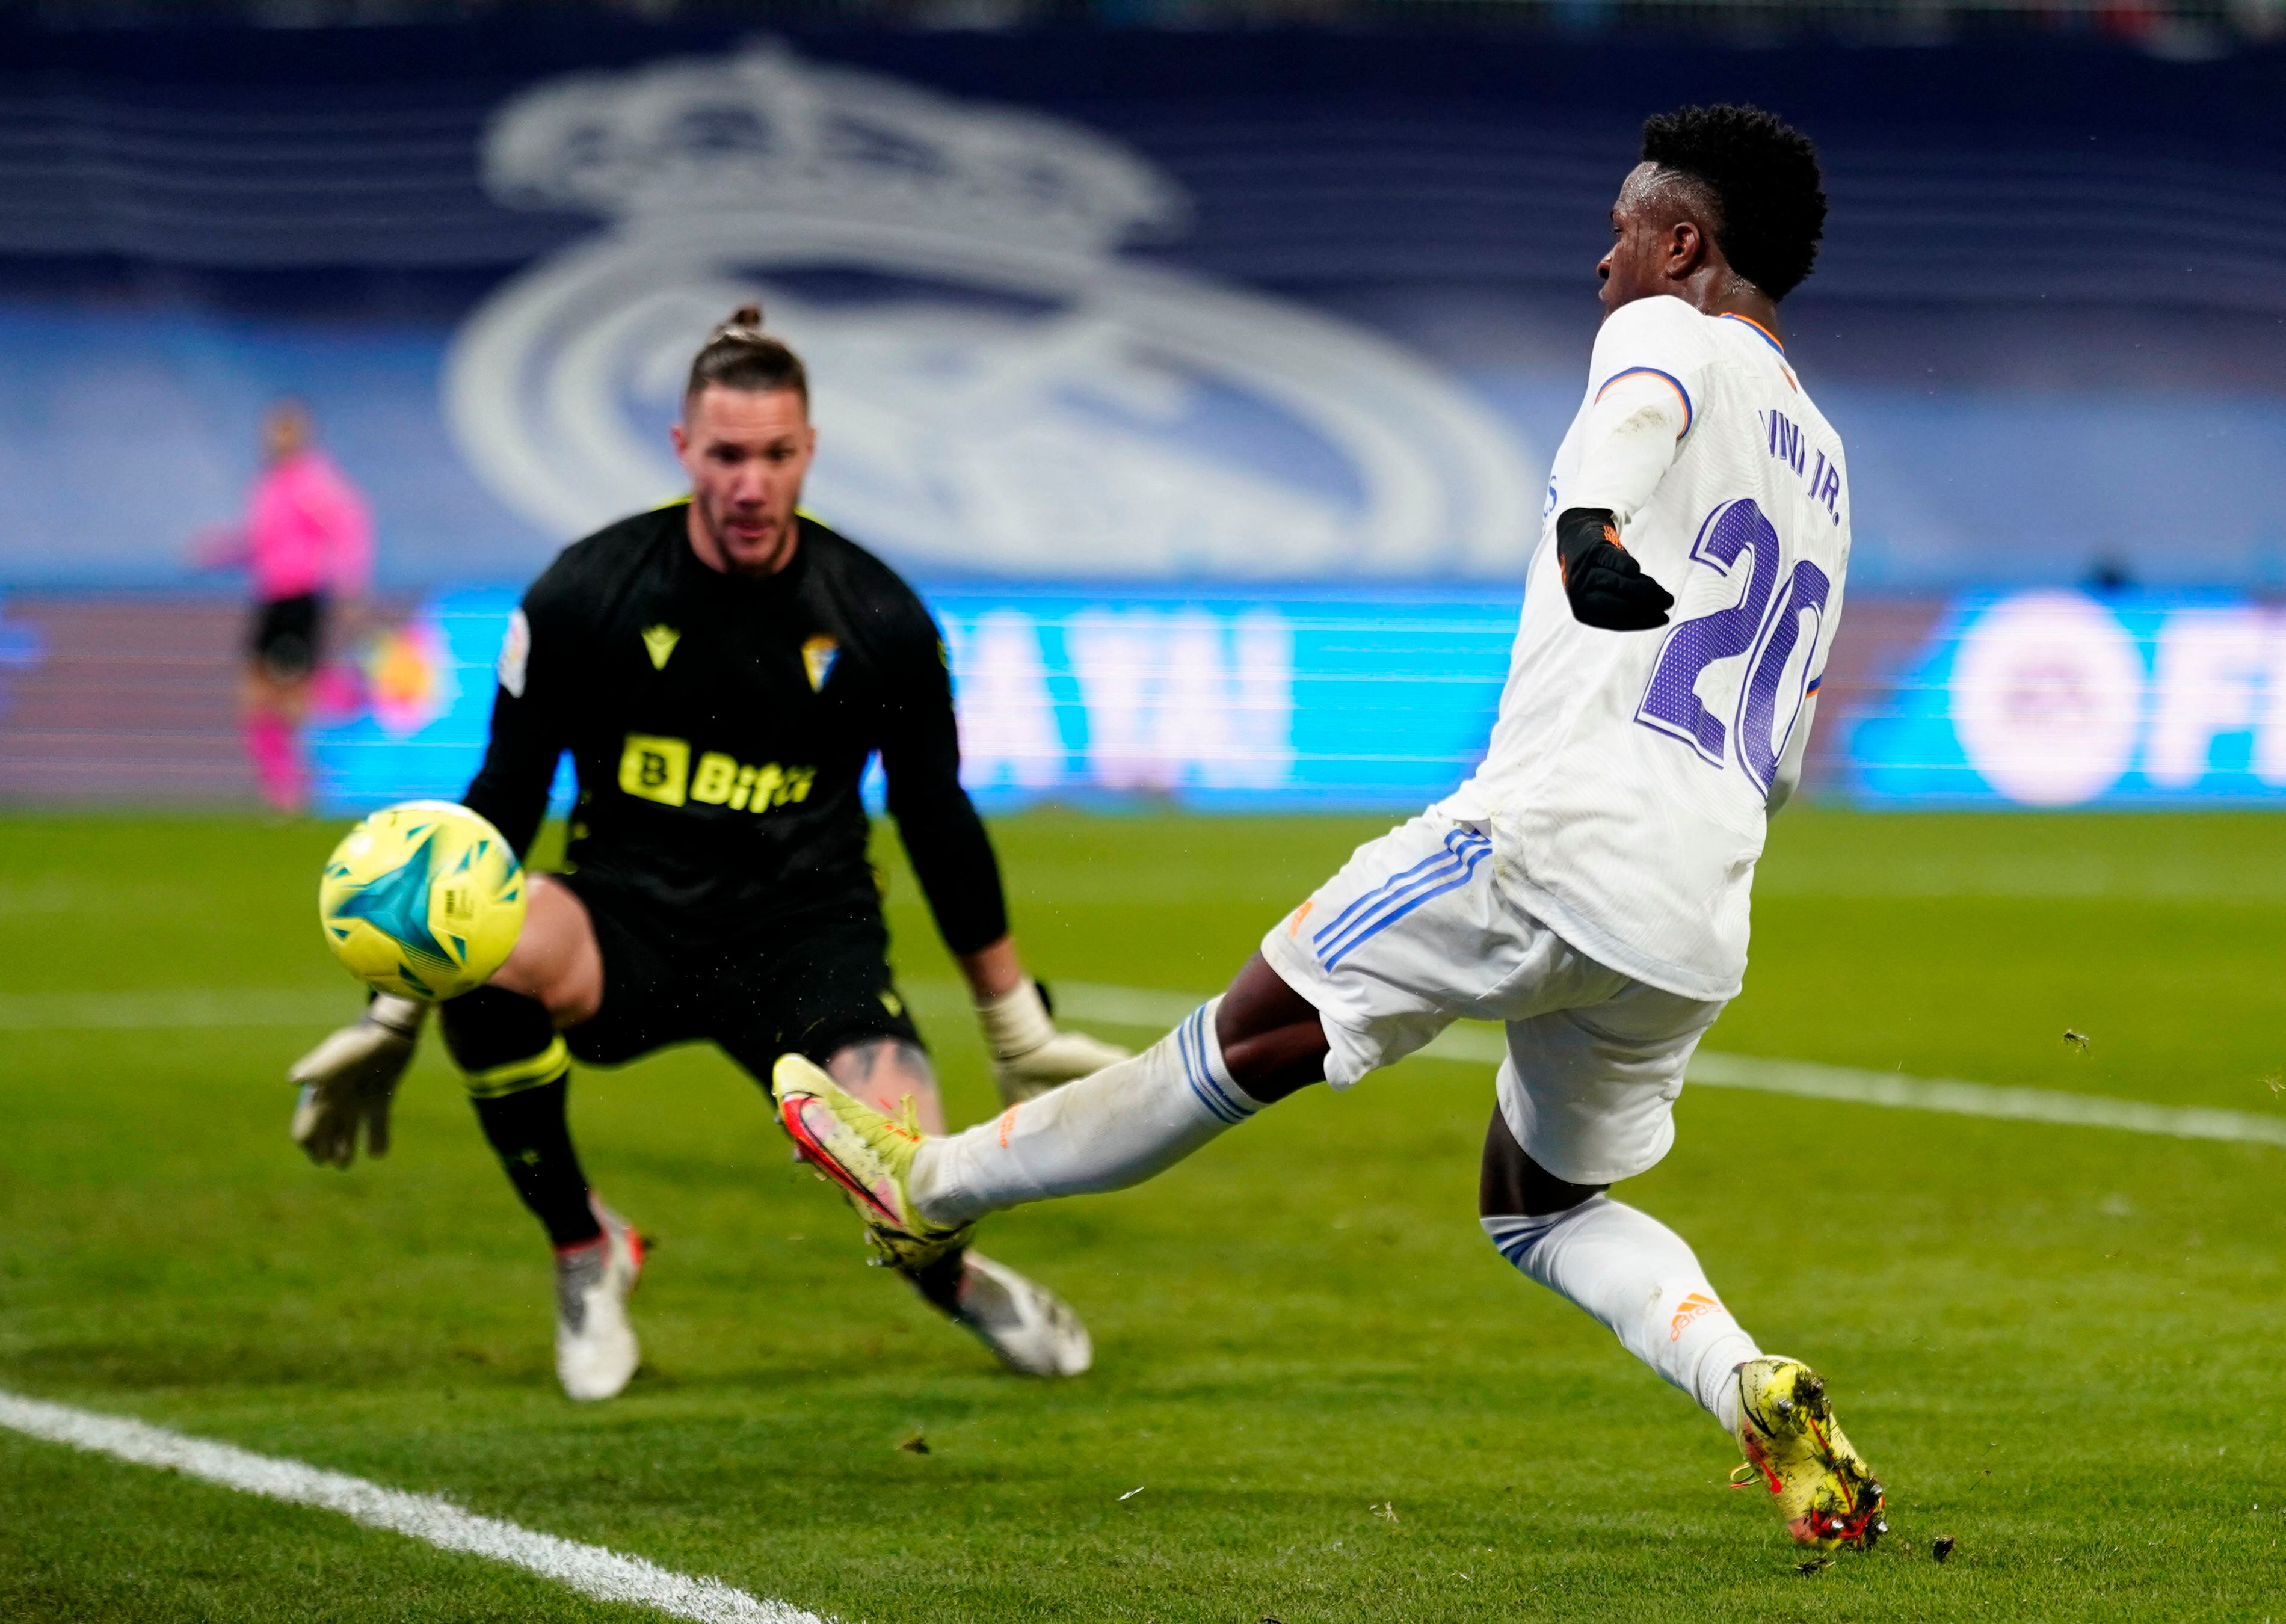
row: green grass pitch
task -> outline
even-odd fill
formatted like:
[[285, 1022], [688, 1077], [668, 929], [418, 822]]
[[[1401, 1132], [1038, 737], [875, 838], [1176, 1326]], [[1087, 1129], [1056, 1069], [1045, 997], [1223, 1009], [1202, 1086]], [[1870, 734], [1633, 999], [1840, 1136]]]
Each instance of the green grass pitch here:
[[[863, 1258], [853, 1219], [793, 1166], [753, 1085], [710, 1052], [685, 1050], [575, 1084], [575, 1124], [598, 1187], [661, 1240], [636, 1305], [648, 1364], [623, 1400], [575, 1408], [554, 1387], [545, 1248], [491, 1162], [432, 1036], [401, 1097], [396, 1155], [344, 1175], [308, 1167], [287, 1143], [284, 1067], [323, 1027], [93, 1028], [110, 995], [180, 988], [352, 991], [321, 950], [311, 898], [330, 824], [14, 816], [0, 823], [0, 1388], [123, 1414], [374, 1478], [853, 1620], [2286, 1618], [2286, 1151], [1708, 1091], [1685, 1093], [1675, 1151], [1622, 1194], [1676, 1225], [1764, 1344], [1814, 1360], [1892, 1493], [1890, 1542], [1808, 1575], [1755, 1493], [1726, 1489], [1728, 1441], [1577, 1312], [1510, 1273], [1475, 1226], [1474, 1158], [1492, 1095], [1483, 1067], [1417, 1059], [1338, 1099], [1313, 1090], [1145, 1188], [998, 1219], [987, 1246], [1062, 1289], [1092, 1323], [1098, 1368], [1060, 1386], [1013, 1379]], [[2286, 823], [2260, 817], [1879, 817], [1809, 808], [1778, 820], [1758, 888], [1754, 969], [1711, 1048], [2250, 1111], [2286, 1112]], [[0, 1432], [0, 1618], [299, 1620], [639, 1618], [518, 1573], [298, 1510]], [[1210, 989], [1376, 820], [1226, 821], [1038, 815], [998, 824], [1021, 942], [1044, 974], [1137, 987]], [[991, 1108], [981, 1054], [909, 879], [891, 886], [899, 960], [963, 1121]]]

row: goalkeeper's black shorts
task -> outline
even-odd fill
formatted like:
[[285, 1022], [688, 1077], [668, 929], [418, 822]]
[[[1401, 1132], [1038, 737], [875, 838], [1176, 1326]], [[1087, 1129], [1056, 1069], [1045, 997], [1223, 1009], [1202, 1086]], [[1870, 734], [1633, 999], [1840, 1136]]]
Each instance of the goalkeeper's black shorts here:
[[602, 953], [603, 992], [597, 1015], [563, 1034], [572, 1054], [588, 1065], [618, 1066], [671, 1044], [712, 1041], [765, 1085], [778, 1055], [798, 1052], [823, 1066], [835, 1052], [854, 1043], [885, 1037], [921, 1042], [887, 965], [887, 926], [870, 898], [822, 905], [760, 921], [748, 932], [696, 935], [614, 887], [575, 873], [561, 876], [588, 910]]

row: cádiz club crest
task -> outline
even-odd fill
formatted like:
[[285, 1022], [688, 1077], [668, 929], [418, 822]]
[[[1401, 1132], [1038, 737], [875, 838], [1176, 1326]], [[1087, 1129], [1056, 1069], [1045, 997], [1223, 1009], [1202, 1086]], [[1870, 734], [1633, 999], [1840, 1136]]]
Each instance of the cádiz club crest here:
[[1052, 578], [1518, 577], [1539, 528], [1537, 461], [1510, 428], [1424, 361], [1373, 333], [1292, 303], [1118, 256], [1123, 242], [1179, 233], [1188, 204], [1172, 180], [1131, 151], [1084, 127], [1016, 109], [966, 103], [880, 75], [817, 64], [763, 43], [730, 56], [552, 80], [511, 99], [494, 115], [483, 149], [486, 186], [507, 205], [601, 214], [611, 226], [518, 275], [488, 300], [458, 334], [445, 379], [448, 422], [473, 468], [511, 508], [557, 535], [578, 535], [682, 488], [664, 437], [691, 352], [723, 313], [759, 293], [770, 322], [809, 362], [821, 445], [806, 498], [815, 509], [904, 565], [969, 574]]

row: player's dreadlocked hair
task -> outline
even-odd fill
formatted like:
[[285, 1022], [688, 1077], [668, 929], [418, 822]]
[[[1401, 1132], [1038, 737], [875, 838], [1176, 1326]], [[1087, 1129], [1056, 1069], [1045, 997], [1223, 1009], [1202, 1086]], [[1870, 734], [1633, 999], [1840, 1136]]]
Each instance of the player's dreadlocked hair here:
[[1685, 107], [1648, 118], [1643, 128], [1641, 158], [1695, 182], [1707, 193], [1716, 215], [1714, 235], [1732, 270], [1775, 300], [1784, 298], [1810, 273], [1828, 212], [1816, 150], [1808, 138], [1771, 114], [1752, 106], [1719, 105]]
[[758, 303], [743, 305], [714, 328], [691, 364], [684, 397], [685, 406], [710, 384], [753, 393], [792, 389], [808, 405], [808, 396], [806, 369], [799, 357], [782, 341], [763, 332], [761, 308]]

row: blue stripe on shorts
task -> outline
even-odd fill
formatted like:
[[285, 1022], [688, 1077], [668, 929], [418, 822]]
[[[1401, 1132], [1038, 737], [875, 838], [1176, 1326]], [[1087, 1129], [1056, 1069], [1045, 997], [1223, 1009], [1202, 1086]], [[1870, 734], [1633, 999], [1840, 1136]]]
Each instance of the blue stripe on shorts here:
[[1361, 944], [1425, 903], [1469, 882], [1478, 864], [1493, 850], [1488, 837], [1467, 829], [1454, 829], [1446, 835], [1443, 851], [1391, 877], [1347, 906], [1336, 918], [1313, 934], [1312, 942], [1323, 968], [1333, 970]]

